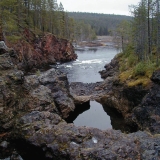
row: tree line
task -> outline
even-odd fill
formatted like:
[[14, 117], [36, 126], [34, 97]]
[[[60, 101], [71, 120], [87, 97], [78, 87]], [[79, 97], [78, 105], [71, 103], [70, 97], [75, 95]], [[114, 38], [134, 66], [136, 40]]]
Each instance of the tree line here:
[[68, 15], [64, 10], [62, 3], [58, 4], [56, 0], [1, 0], [0, 3], [0, 40], [4, 40], [4, 37], [7, 37], [8, 39], [12, 38], [16, 39], [21, 38], [22, 32], [26, 29], [33, 31], [36, 33], [50, 32], [59, 37], [68, 39], [72, 41], [89, 40], [93, 40], [96, 36], [95, 31], [93, 30], [89, 24], [85, 24], [84, 22], [76, 22], [72, 17], [71, 19]]
[[139, 4], [134, 6], [130, 6], [132, 15], [133, 15], [133, 20], [129, 22], [123, 21], [117, 28], [115, 33], [117, 37], [121, 39], [122, 48], [123, 52], [128, 46], [132, 46], [134, 50], [134, 52], [138, 58], [139, 61], [150, 61], [156, 57], [157, 62], [159, 61], [160, 55], [160, 0], [142, 0], [138, 3]]
[[91, 13], [75, 12], [68, 12], [69, 17], [70, 17], [76, 20], [77, 22], [82, 21], [90, 25], [95, 31], [97, 36], [98, 35], [107, 35], [111, 34], [112, 31], [124, 20], [126, 20], [127, 21], [132, 19], [132, 17], [123, 15], [106, 14]]

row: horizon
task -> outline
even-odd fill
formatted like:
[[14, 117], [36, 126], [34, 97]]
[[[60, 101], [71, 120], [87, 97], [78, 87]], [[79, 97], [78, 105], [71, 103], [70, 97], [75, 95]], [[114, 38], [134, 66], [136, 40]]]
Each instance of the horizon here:
[[112, 13], [114, 14], [106, 13], [101, 13], [89, 12], [75, 11], [66, 11], [64, 12], [71, 13], [83, 13], [94, 14], [98, 14], [111, 15], [120, 16], [124, 16], [133, 17], [131, 15], [127, 15], [117, 14]]
[[64, 11], [69, 12], [81, 12], [90, 13], [105, 14], [118, 15], [131, 16], [131, 12], [129, 10], [129, 6], [132, 5], [136, 5], [138, 4], [140, 0], [123, 0], [119, 1], [115, 0], [110, 1], [108, 0], [99, 0], [97, 3], [97, 0], [86, 0], [76, 1], [76, 3], [75, 4], [75, 0], [57, 0], [58, 5], [61, 2], [64, 8]]

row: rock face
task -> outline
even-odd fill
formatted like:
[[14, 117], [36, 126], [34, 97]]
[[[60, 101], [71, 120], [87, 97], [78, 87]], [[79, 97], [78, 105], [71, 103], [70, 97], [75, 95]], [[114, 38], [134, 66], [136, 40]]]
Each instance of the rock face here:
[[[96, 128], [76, 127], [72, 124], [68, 124], [62, 120], [59, 116], [48, 112], [43, 112], [35, 111], [26, 115], [19, 119], [18, 125], [16, 129], [17, 133], [14, 133], [15, 137], [18, 135], [23, 139], [25, 139], [28, 144], [37, 148], [40, 148], [41, 154], [40, 156], [48, 159], [53, 159], [58, 160], [62, 159], [67, 160], [84, 160], [95, 160], [100, 159], [98, 160], [129, 159], [159, 159], [160, 137], [158, 136], [152, 136], [144, 132], [140, 132], [129, 134], [123, 134], [119, 131], [111, 130], [102, 131]], [[35, 159], [39, 159], [38, 155]]]
[[0, 41], [0, 53], [2, 54], [7, 52], [8, 50], [9, 52], [9, 49], [6, 45], [4, 41]]
[[79, 82], [71, 83], [70, 87], [70, 91], [72, 94], [76, 102], [82, 102], [88, 99], [89, 100], [95, 100], [99, 102], [106, 108], [116, 109], [117, 111], [123, 115], [126, 124], [132, 126], [138, 126], [135, 122], [132, 117], [133, 109], [139, 105], [144, 97], [148, 92], [148, 89], [144, 88], [141, 86], [129, 87], [126, 85], [120, 82], [118, 75], [119, 74], [118, 63], [117, 59], [113, 59], [109, 64], [105, 66], [105, 70], [100, 72], [105, 81], [101, 82], [87, 84], [81, 83]]
[[158, 70], [159, 71], [155, 71], [152, 76], [151, 79], [153, 82], [152, 86], [149, 91], [145, 98], [144, 98], [142, 102], [139, 106], [135, 108], [133, 113], [133, 117], [137, 124], [143, 129], [148, 130], [153, 133], [160, 133], [160, 78], [160, 71]]
[[105, 79], [108, 77], [115, 77], [115, 76], [117, 73], [119, 69], [118, 70], [119, 66], [118, 61], [116, 58], [112, 59], [110, 63], [105, 65], [104, 68], [106, 69], [98, 72], [100, 73], [102, 78]]
[[[23, 71], [18, 68], [23, 67], [24, 63], [28, 63], [31, 68], [43, 63], [40, 58], [41, 53], [38, 51], [38, 47], [33, 48], [33, 52], [29, 52], [22, 50], [22, 59], [19, 63], [20, 53], [1, 53], [0, 68], [1, 66], [0, 77], [0, 152], [0, 159], [4, 159], [6, 157], [12, 157], [27, 159], [43, 159], [66, 160], [94, 160], [139, 159], [149, 160], [154, 159], [160, 159], [160, 134], [154, 135], [147, 132], [141, 131], [134, 133], [127, 134], [114, 130], [100, 130], [95, 128], [83, 127], [77, 127], [72, 124], [68, 124], [65, 120], [75, 108], [75, 104], [86, 103], [91, 99], [94, 99], [111, 107], [115, 107], [128, 121], [136, 123], [141, 127], [147, 127], [152, 124], [154, 124], [154, 133], [158, 133], [158, 116], [154, 118], [154, 114], [158, 115], [159, 99], [158, 100], [159, 90], [156, 91], [156, 87], [159, 87], [159, 81], [155, 81], [155, 85], [147, 95], [145, 89], [143, 93], [143, 88], [128, 88], [124, 87], [124, 84], [120, 84], [116, 77], [116, 71], [112, 72], [114, 65], [110, 64], [110, 74], [104, 73], [106, 78], [104, 82], [92, 84], [73, 83], [69, 86], [66, 75], [54, 69], [51, 69], [44, 72], [38, 72], [32, 75], [25, 75]], [[44, 45], [44, 49], [46, 58], [46, 62], [48, 65], [47, 57], [53, 48], [49, 45]], [[141, 102], [148, 105], [142, 112], [139, 112], [137, 106]], [[145, 95], [151, 97], [152, 95], [152, 99], [147, 101], [143, 99]], [[144, 119], [139, 119], [139, 113], [144, 114]], [[51, 40], [48, 44], [52, 43], [51, 35], [48, 35], [48, 40]], [[29, 62], [29, 54], [34, 61]], [[18, 152], [12, 149], [11, 143]], [[111, 63], [116, 64], [117, 62], [113, 60]], [[145, 122], [147, 117], [150, 121]], [[158, 98], [154, 103], [155, 97]], [[19, 49], [23, 49], [21, 45]], [[154, 102], [153, 109], [151, 107]], [[152, 120], [157, 120], [156, 123]], [[39, 44], [41, 40], [36, 43]]]
[[[10, 130], [12, 126], [15, 121], [15, 116], [19, 116], [23, 113], [21, 112], [40, 111], [47, 111], [54, 112], [59, 115], [63, 118], [67, 118], [70, 112], [74, 110], [75, 107], [72, 99], [68, 91], [68, 82], [66, 76], [61, 73], [57, 72], [55, 69], [51, 69], [47, 71], [46, 72], [39, 75], [24, 76], [23, 72], [18, 70], [14, 70], [6, 72], [6, 74], [2, 77], [1, 78], [1, 84], [0, 82], [1, 90], [0, 109], [1, 113], [0, 118], [0, 124], [1, 122], [0, 130]], [[4, 118], [4, 117], [8, 117], [9, 118]]]
[[105, 82], [101, 83], [109, 89], [100, 99], [100, 102], [105, 105], [109, 107], [115, 108], [122, 114], [126, 121], [126, 123], [133, 125], [135, 124], [138, 125], [139, 129], [143, 130], [147, 130], [152, 133], [156, 134], [160, 134], [160, 70], [155, 71], [151, 77], [152, 83], [149, 89], [141, 86], [129, 87], [124, 84], [120, 83], [118, 79], [118, 70], [117, 66], [118, 66], [116, 59], [113, 59], [110, 64], [109, 64], [105, 66], [106, 70], [102, 71], [101, 72], [102, 77], [106, 79], [103, 81]]
[[29, 70], [33, 69], [34, 67], [38, 68], [37, 67], [41, 68], [43, 66], [47, 66], [50, 64], [54, 64], [57, 62], [64, 62], [74, 60], [78, 57], [77, 56], [74, 51], [74, 49], [72, 45], [68, 40], [64, 39], [59, 39], [54, 36], [55, 35], [50, 34], [46, 34], [46, 35], [39, 37], [34, 36], [36, 35], [32, 35], [32, 40], [28, 41], [30, 42], [23, 41], [13, 46], [13, 47], [17, 54], [18, 58], [18, 59], [15, 63], [15, 64], [19, 63], [18, 64], [19, 69], [23, 69], [25, 68]]

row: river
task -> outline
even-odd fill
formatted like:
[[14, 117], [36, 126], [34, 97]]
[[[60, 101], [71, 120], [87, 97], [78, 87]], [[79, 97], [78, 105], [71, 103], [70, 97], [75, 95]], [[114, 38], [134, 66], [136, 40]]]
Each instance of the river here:
[[110, 47], [106, 47], [88, 48], [87, 47], [83, 49], [85, 50], [76, 50], [76, 54], [78, 55], [78, 59], [75, 61], [70, 62], [58, 65], [57, 66], [60, 70], [66, 73], [68, 78], [69, 82], [79, 82], [88, 83], [102, 81], [100, 74], [98, 72], [104, 69], [105, 64], [110, 62], [117, 53], [119, 51], [114, 48]]
[[[110, 62], [118, 52], [118, 50], [114, 49], [116, 48], [103, 46], [104, 47], [100, 47], [92, 48], [86, 47], [82, 49], [76, 50], [76, 54], [78, 55], [78, 59], [75, 61], [70, 62], [62, 64], [59, 64], [55, 67], [57, 68], [61, 71], [67, 74], [68, 79], [69, 83], [74, 82], [92, 83], [102, 81], [99, 71], [103, 70], [105, 65], [106, 64]], [[73, 121], [73, 123], [77, 126], [85, 126], [98, 128], [103, 130], [106, 129], [112, 128], [111, 122], [110, 118], [104, 110], [102, 105], [95, 101], [91, 101], [89, 107], [86, 107], [86, 109], [76, 117]]]

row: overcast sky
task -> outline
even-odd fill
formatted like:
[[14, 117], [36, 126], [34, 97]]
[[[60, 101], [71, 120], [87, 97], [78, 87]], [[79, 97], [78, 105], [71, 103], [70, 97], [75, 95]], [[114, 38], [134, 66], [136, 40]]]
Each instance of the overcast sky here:
[[65, 11], [87, 12], [98, 13], [116, 14], [125, 15], [130, 15], [129, 8], [128, 6], [132, 4], [137, 5], [140, 0], [57, 0], [58, 4], [61, 2], [63, 5]]

